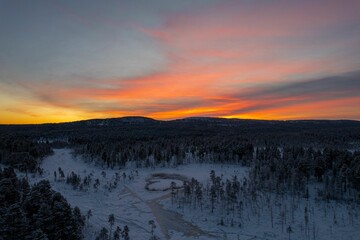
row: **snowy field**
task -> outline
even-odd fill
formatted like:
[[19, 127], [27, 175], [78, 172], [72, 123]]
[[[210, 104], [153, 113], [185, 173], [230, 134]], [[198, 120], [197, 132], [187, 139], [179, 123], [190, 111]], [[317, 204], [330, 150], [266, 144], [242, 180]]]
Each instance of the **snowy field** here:
[[[267, 198], [257, 200], [258, 207], [248, 205], [243, 214], [246, 219], [241, 225], [229, 223], [231, 217], [225, 213], [211, 214], [209, 209], [204, 205], [204, 209], [180, 208], [171, 203], [171, 193], [170, 186], [171, 182], [175, 182], [176, 186], [181, 186], [183, 182], [182, 178], [169, 176], [181, 176], [185, 179], [195, 178], [205, 186], [210, 182], [209, 172], [213, 170], [224, 178], [230, 178], [235, 175], [240, 179], [247, 176], [247, 169], [239, 166], [233, 165], [193, 164], [171, 168], [143, 169], [104, 169], [91, 163], [87, 163], [79, 157], [74, 157], [70, 149], [55, 149], [53, 155], [44, 159], [42, 165], [44, 172], [43, 176], [30, 178], [32, 183], [45, 179], [49, 180], [54, 190], [61, 192], [73, 207], [78, 206], [84, 215], [90, 209], [93, 216], [89, 218], [85, 228], [85, 239], [94, 239], [102, 227], [109, 228], [108, 216], [113, 213], [116, 219], [114, 228], [128, 226], [130, 230], [130, 239], [145, 240], [151, 238], [151, 227], [148, 221], [153, 220], [156, 226], [154, 233], [161, 239], [172, 239], [176, 240], [189, 239], [287, 239], [343, 239], [353, 240], [360, 238], [360, 227], [358, 206], [350, 210], [348, 205], [337, 204], [330, 202], [317, 202], [313, 199], [291, 198], [278, 199], [270, 193]], [[81, 180], [90, 175], [92, 180], [89, 186], [74, 189], [72, 185], [66, 183], [66, 177], [72, 172], [81, 176]], [[292, 231], [290, 237], [286, 229], [287, 225], [280, 221], [279, 214], [284, 208], [295, 209], [287, 218], [287, 223], [291, 223]], [[303, 223], [305, 206], [309, 209], [309, 226], [305, 227]], [[64, 171], [65, 179], [61, 179], [58, 173], [59, 167]], [[157, 174], [166, 174], [166, 178], [159, 178]], [[223, 218], [224, 225], [219, 225], [219, 218]], [[94, 187], [96, 179], [100, 180], [98, 186]], [[145, 189], [146, 184], [151, 191]], [[57, 172], [56, 177], [53, 172]], [[255, 212], [253, 208], [258, 208]]]

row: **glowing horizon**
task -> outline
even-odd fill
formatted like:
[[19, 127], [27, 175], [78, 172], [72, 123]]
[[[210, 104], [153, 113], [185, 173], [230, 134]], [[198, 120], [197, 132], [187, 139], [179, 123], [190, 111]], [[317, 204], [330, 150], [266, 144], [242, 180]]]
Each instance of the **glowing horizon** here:
[[197, 116], [275, 120], [296, 119], [345, 119], [360, 120], [360, 17], [358, 13], [360, 2], [355, 0], [323, 0], [287, 1], [281, 0], [263, 1], [199, 0], [186, 2], [172, 1], [128, 1], [99, 3], [95, 1], [53, 1], [37, 0], [30, 3], [5, 0], [0, 3], [0, 23], [4, 37], [0, 38], [0, 124], [65, 122], [89, 119], [129, 116], [143, 116], [161, 120], [167, 120]]

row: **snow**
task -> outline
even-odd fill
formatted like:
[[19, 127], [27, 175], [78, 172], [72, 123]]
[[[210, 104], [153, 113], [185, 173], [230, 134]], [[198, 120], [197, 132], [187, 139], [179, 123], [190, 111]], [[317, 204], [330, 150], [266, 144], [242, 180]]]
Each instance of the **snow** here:
[[[78, 206], [84, 215], [90, 209], [93, 215], [89, 220], [89, 224], [85, 229], [85, 239], [95, 239], [95, 237], [102, 227], [108, 227], [108, 216], [114, 213], [116, 221], [114, 230], [118, 224], [122, 229], [126, 224], [130, 229], [130, 235], [135, 236], [134, 239], [148, 239], [150, 232], [150, 228], [147, 221], [154, 219], [154, 216], [143, 201], [135, 196], [124, 186], [131, 181], [121, 179], [121, 184], [114, 190], [110, 192], [104, 187], [109, 181], [115, 177], [115, 173], [121, 173], [117, 170], [102, 169], [98, 166], [85, 163], [82, 159], [74, 157], [70, 149], [54, 149], [54, 155], [43, 160], [42, 167], [45, 171], [43, 178], [48, 179], [54, 190], [58, 191], [63, 194], [72, 206]], [[75, 190], [72, 186], [67, 184], [63, 181], [55, 181], [53, 172], [58, 170], [60, 166], [66, 175], [72, 171], [83, 176], [92, 172], [94, 179], [99, 178], [101, 184], [96, 192], [92, 187], [85, 191]], [[107, 173], [105, 179], [102, 174], [103, 171]], [[42, 180], [37, 178], [32, 181], [37, 181]], [[125, 172], [129, 175], [131, 170]]]
[[[135, 169], [104, 169], [79, 157], [74, 156], [71, 149], [54, 149], [54, 154], [44, 159], [42, 163], [44, 174], [30, 179], [33, 184], [45, 178], [49, 180], [54, 190], [58, 191], [63, 194], [72, 206], [78, 206], [84, 215], [90, 209], [93, 215], [84, 230], [85, 239], [94, 239], [102, 227], [109, 228], [108, 216], [114, 213], [116, 221], [113, 230], [118, 225], [121, 229], [127, 224], [130, 230], [130, 239], [149, 239], [151, 235], [151, 228], [148, 222], [153, 219], [156, 225], [155, 234], [162, 239], [246, 239], [289, 239], [288, 233], [282, 228], [279, 217], [279, 212], [285, 207], [295, 207], [293, 221], [289, 215], [287, 223], [291, 223], [293, 231], [291, 239], [313, 239], [314, 234], [317, 240], [325, 239], [359, 239], [360, 231], [360, 225], [359, 216], [354, 217], [354, 221], [349, 223], [349, 206], [344, 204], [332, 202], [322, 202], [311, 199], [285, 197], [279, 200], [274, 194], [267, 194], [268, 199], [260, 198], [253, 206], [247, 205], [242, 215], [248, 220], [242, 222], [241, 228], [237, 222], [231, 227], [229, 223], [232, 216], [225, 213], [211, 214], [209, 209], [205, 205], [203, 210], [184, 207], [180, 209], [171, 204], [171, 194], [168, 188], [173, 180], [178, 187], [183, 185], [183, 181], [177, 177], [173, 178], [153, 177], [163, 174], [180, 176], [185, 179], [195, 178], [205, 186], [210, 182], [209, 176], [211, 170], [215, 170], [217, 176], [221, 176], [225, 179], [236, 175], [239, 180], [247, 175], [247, 168], [236, 165], [196, 164], [183, 165], [175, 168]], [[95, 190], [93, 186], [94, 180], [89, 188], [77, 189], [63, 181], [55, 180], [54, 173], [60, 166], [66, 176], [72, 172], [80, 175], [82, 179], [91, 174], [93, 179], [99, 178], [100, 186]], [[309, 223], [309, 236], [305, 238], [303, 221], [305, 205], [310, 210]], [[274, 221], [273, 227], [271, 223], [269, 206], [272, 206]], [[222, 216], [226, 226], [217, 225]], [[146, 184], [157, 191], [149, 191], [145, 189]], [[359, 206], [355, 206], [355, 214], [359, 213]], [[109, 189], [117, 180], [117, 186]], [[254, 215], [254, 208], [259, 213]], [[336, 225], [334, 221], [334, 215], [336, 215]], [[122, 177], [125, 172], [126, 178]]]
[[163, 191], [167, 190], [170, 186], [170, 185], [173, 181], [176, 185], [176, 187], [181, 187], [183, 185], [183, 181], [178, 180], [174, 179], [158, 179], [160, 180], [153, 181], [148, 185], [149, 189], [156, 191]]
[[[315, 203], [315, 201], [309, 201], [301, 200], [296, 203], [296, 209], [294, 215], [294, 222], [288, 214], [288, 221], [282, 228], [279, 209], [283, 208], [286, 204], [290, 209], [290, 199], [284, 199], [285, 204], [272, 208], [274, 212], [274, 227], [271, 226], [270, 210], [264, 201], [264, 206], [255, 205], [260, 211], [259, 216], [253, 214], [250, 205], [243, 213], [245, 219], [240, 226], [236, 219], [231, 227], [231, 219], [235, 219], [232, 214], [220, 213], [210, 214], [210, 208], [205, 208], [202, 212], [191, 208], [178, 209], [177, 206], [172, 206], [169, 200], [165, 200], [161, 202], [165, 209], [173, 210], [180, 213], [184, 216], [184, 220], [192, 223], [198, 226], [206, 232], [211, 233], [217, 236], [226, 236], [226, 239], [257, 239], [288, 239], [287, 227], [290, 225], [292, 229], [291, 239], [295, 240], [306, 239], [315, 239], [319, 240], [336, 239], [344, 239], [353, 240], [358, 239], [360, 224], [358, 218], [355, 223], [350, 223], [348, 217], [347, 209], [344, 205], [332, 203]], [[309, 233], [305, 235], [304, 210], [307, 206], [309, 210]], [[223, 218], [225, 226], [220, 226], [220, 219]], [[336, 212], [337, 224], [334, 223], [334, 216]]]

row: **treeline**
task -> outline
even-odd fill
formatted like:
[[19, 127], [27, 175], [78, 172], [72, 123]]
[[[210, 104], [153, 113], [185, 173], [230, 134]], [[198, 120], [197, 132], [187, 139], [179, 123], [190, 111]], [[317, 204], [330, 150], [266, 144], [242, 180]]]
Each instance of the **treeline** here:
[[138, 141], [130, 140], [95, 142], [90, 141], [74, 144], [76, 153], [85, 156], [101, 165], [113, 168], [131, 164], [138, 167], [173, 166], [185, 163], [197, 163], [201, 162], [216, 163], [234, 163], [250, 167], [250, 179], [258, 190], [275, 191], [279, 193], [289, 193], [307, 196], [307, 185], [309, 181], [323, 183], [326, 187], [317, 193], [324, 199], [359, 199], [358, 192], [360, 188], [360, 152], [336, 148], [338, 147], [317, 149], [310, 147], [274, 145], [262, 146], [256, 146], [248, 141], [233, 137], [215, 137], [174, 138], [170, 139], [161, 138]]
[[126, 165], [128, 162], [138, 167], [153, 167], [158, 165], [167, 166], [176, 166], [184, 163], [197, 162], [208, 162], [223, 163], [227, 162], [238, 163], [249, 165], [253, 157], [253, 145], [247, 141], [236, 137], [224, 137], [195, 137], [173, 138], [158, 138], [142, 140], [137, 140], [131, 139], [94, 141], [88, 140], [84, 140], [80, 141], [76, 139], [72, 140], [76, 154], [82, 155], [101, 164], [112, 168]]
[[83, 239], [82, 230], [86, 219], [82, 216], [79, 207], [72, 208], [64, 197], [59, 193], [52, 190], [48, 181], [43, 180], [30, 187], [28, 181], [24, 178], [19, 179], [12, 168], [0, 169], [0, 239], [37, 239], [41, 240], [52, 239]]
[[360, 192], [360, 152], [356, 151], [352, 152], [345, 150], [326, 148], [321, 151], [311, 148], [295, 147], [282, 149], [274, 146], [275, 147], [258, 148], [256, 149], [254, 158], [251, 165], [249, 177], [256, 189], [279, 193], [288, 193], [309, 197], [308, 183], [318, 183], [323, 187], [317, 192], [317, 196], [327, 200], [332, 199], [339, 199], [360, 201], [359, 190]]
[[50, 144], [45, 142], [38, 142], [34, 139], [30, 137], [20, 136], [13, 136], [10, 135], [6, 136], [0, 136], [0, 163], [11, 167], [16, 168], [24, 172], [31, 172], [42, 171], [38, 168], [41, 159], [46, 156], [52, 153], [52, 150]]
[[[219, 226], [223, 226], [235, 228], [246, 228], [253, 225], [262, 226], [273, 229], [274, 237], [278, 237], [285, 233], [289, 234], [289, 240], [291, 234], [296, 232], [297, 236], [302, 236], [302, 239], [315, 239], [324, 232], [328, 231], [328, 227], [325, 223], [334, 228], [347, 225], [355, 226], [359, 219], [359, 205], [353, 201], [345, 202], [341, 204], [337, 201], [318, 201], [316, 196], [308, 196], [292, 194], [282, 194], [285, 192], [269, 192], [258, 188], [256, 180], [246, 177], [238, 177], [236, 174], [229, 178], [217, 174], [213, 169], [210, 173], [210, 180], [206, 183], [201, 183], [193, 178], [189, 181], [185, 181], [182, 187], [182, 191], [178, 190], [175, 182], [170, 183], [171, 195], [171, 199], [167, 203], [169, 207], [185, 216], [191, 215], [191, 219], [202, 219], [215, 229]], [[226, 233], [223, 231], [213, 233], [225, 234], [223, 239], [226, 239]], [[315, 186], [310, 184], [308, 186], [313, 188]]]
[[255, 148], [263, 148], [269, 146], [276, 146], [280, 148], [289, 148], [296, 146], [321, 150], [327, 148], [345, 150], [355, 150], [360, 148], [360, 122], [354, 121], [268, 121], [210, 118], [193, 118], [170, 121], [157, 121], [152, 119], [139, 117], [126, 117], [128, 118], [90, 120], [70, 123], [34, 125], [0, 125], [0, 163], [13, 166], [25, 171], [35, 171], [37, 165], [35, 160], [40, 159], [51, 152], [51, 147], [74, 147], [77, 154], [85, 155], [89, 158], [109, 167], [124, 166], [128, 161], [137, 166], [147, 167], [161, 164], [166, 165], [175, 165], [190, 161], [194, 162], [231, 162], [249, 165]]
[[353, 148], [360, 147], [360, 121], [337, 121], [315, 120], [293, 121], [270, 121], [252, 120], [209, 118], [192, 118], [169, 121], [157, 121], [149, 118], [133, 117], [124, 118], [89, 120], [69, 123], [53, 124], [29, 125], [0, 125], [0, 136], [25, 136], [40, 140], [48, 139], [51, 144], [60, 143], [65, 143], [70, 146], [73, 142], [83, 142], [94, 141], [98, 142], [118, 140], [144, 140], [164, 138], [169, 139], [177, 138], [200, 137], [236, 137], [249, 141], [255, 145], [265, 145], [271, 143], [278, 144], [285, 144], [318, 147], [327, 147], [336, 146], [340, 148]]

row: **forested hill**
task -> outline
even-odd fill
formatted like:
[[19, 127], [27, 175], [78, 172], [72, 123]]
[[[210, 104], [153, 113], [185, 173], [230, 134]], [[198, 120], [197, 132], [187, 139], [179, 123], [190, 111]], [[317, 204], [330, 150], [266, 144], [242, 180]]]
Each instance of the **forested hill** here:
[[325, 143], [329, 141], [336, 144], [343, 141], [350, 142], [358, 142], [360, 138], [360, 121], [342, 120], [299, 120], [277, 121], [213, 118], [189, 118], [167, 121], [161, 121], [143, 117], [124, 117], [122, 118], [96, 119], [64, 123], [44, 124], [22, 125], [0, 125], [0, 136], [24, 136], [34, 138], [43, 138], [47, 139], [60, 138], [82, 138], [103, 139], [142, 139], [192, 137], [201, 137], [228, 136], [240, 138], [258, 142], [276, 141], [285, 142], [310, 142], [314, 143], [318, 142]]
[[[346, 176], [346, 183], [351, 183], [353, 188], [360, 189], [360, 122], [343, 120], [334, 121], [320, 120], [286, 121], [275, 121], [205, 118], [189, 118], [170, 121], [158, 121], [153, 119], [140, 117], [128, 117], [111, 119], [99, 119], [67, 123], [32, 125], [0, 125], [0, 163], [14, 167], [29, 172], [42, 171], [37, 160], [52, 153], [52, 148], [67, 147], [72, 148], [75, 155], [80, 155], [87, 160], [95, 162], [103, 167], [115, 168], [129, 165], [138, 167], [174, 166], [190, 163], [233, 163], [251, 167], [257, 172], [254, 176], [266, 175], [269, 168], [264, 168], [260, 166], [271, 166], [272, 170], [278, 169], [278, 175], [272, 175], [274, 183], [287, 180], [292, 176], [291, 172], [303, 172], [299, 177], [300, 181], [304, 176], [316, 178], [320, 180], [327, 174], [337, 176]], [[335, 193], [328, 198], [340, 198], [340, 194]]]
[[355, 134], [360, 133], [360, 121], [346, 120], [289, 120], [285, 121], [277, 120], [263, 120], [241, 119], [209, 118], [211, 117], [195, 117], [166, 121], [162, 121], [144, 117], [124, 117], [120, 118], [95, 119], [72, 122], [60, 123], [36, 124], [13, 125], [9, 124], [0, 124], [0, 129], [1, 133], [24, 133], [35, 134], [38, 132], [42, 134], [47, 133], [70, 131], [74, 132], [90, 130], [92, 131], [109, 129], [122, 131], [127, 130], [146, 132], [160, 131], [164, 133], [168, 132], [172, 132], [177, 134], [186, 132], [200, 132], [204, 134], [225, 133], [229, 130], [229, 133], [246, 132], [250, 131], [275, 132], [279, 131], [284, 132], [293, 132], [315, 130], [346, 131], [351, 131]]
[[213, 118], [189, 118], [167, 121], [161, 121], [143, 117], [125, 117], [121, 118], [96, 119], [65, 123], [47, 124], [19, 125], [0, 125], [0, 137], [25, 137], [33, 139], [53, 140], [65, 140], [72, 143], [100, 141], [137, 140], [144, 141], [159, 139], [180, 139], [184, 141], [200, 138], [202, 142], [213, 141], [217, 139], [233, 141], [243, 141], [250, 142], [255, 145], [295, 145], [319, 147], [332, 147], [334, 146], [349, 149], [357, 149], [360, 145], [360, 121], [342, 120], [299, 120], [277, 121]]

